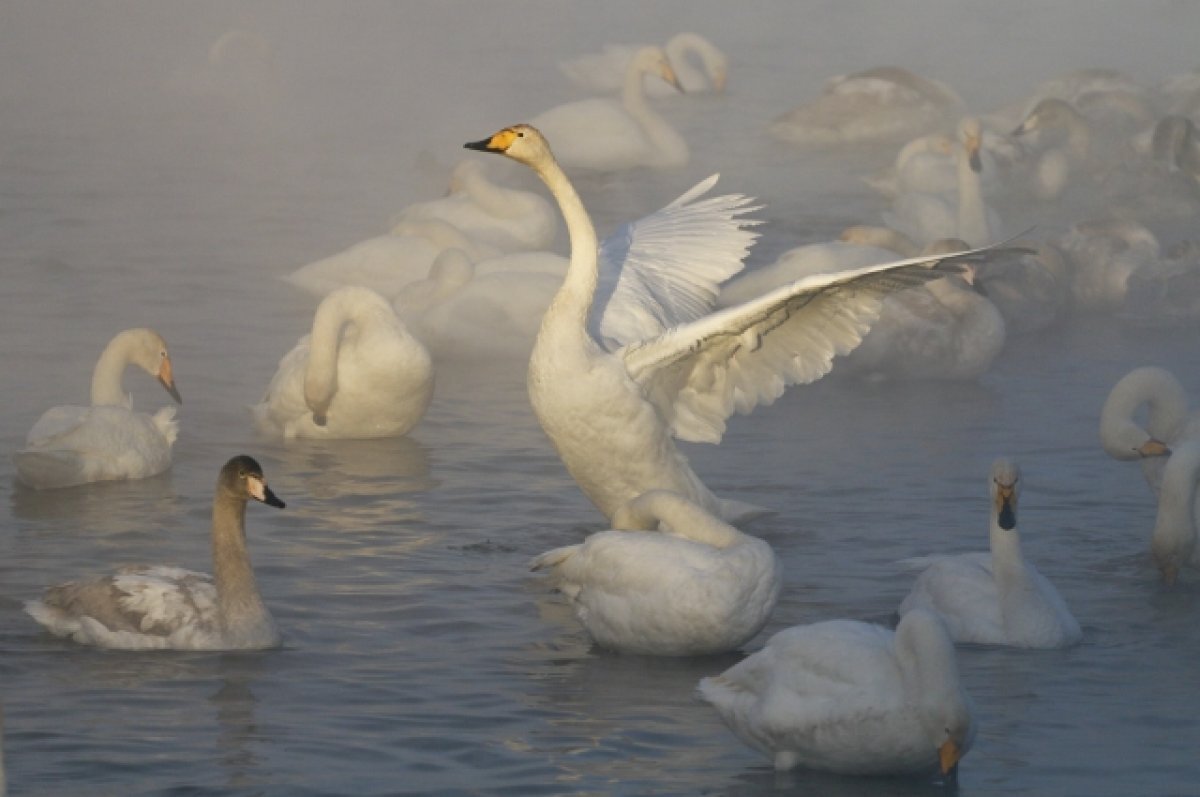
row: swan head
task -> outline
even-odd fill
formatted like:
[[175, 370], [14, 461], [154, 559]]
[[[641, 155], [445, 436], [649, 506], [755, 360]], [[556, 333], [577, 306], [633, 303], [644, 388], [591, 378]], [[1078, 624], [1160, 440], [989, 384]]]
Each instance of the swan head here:
[[982, 169], [981, 149], [983, 136], [982, 126], [979, 120], [973, 117], [969, 117], [960, 121], [959, 130], [959, 136], [968, 158], [968, 162], [973, 172], [980, 173]]
[[486, 139], [464, 144], [464, 148], [485, 152], [500, 154], [536, 169], [538, 165], [554, 160], [548, 143], [540, 131], [528, 124], [518, 124], [501, 130]]
[[1001, 457], [993, 463], [991, 471], [991, 492], [994, 514], [1001, 529], [1012, 530], [1016, 527], [1016, 516], [1019, 493], [1019, 468], [1013, 461]]
[[166, 343], [156, 331], [148, 328], [138, 328], [124, 331], [117, 338], [124, 338], [130, 347], [130, 360], [155, 378], [175, 401], [181, 404], [182, 400], [174, 381], [172, 363]]
[[683, 87], [670, 63], [666, 54], [661, 48], [654, 46], [640, 48], [635, 54], [628, 67], [627, 75], [651, 75], [661, 78], [679, 92], [684, 92]]
[[681, 58], [690, 52], [698, 55], [711, 82], [714, 91], [719, 93], [725, 90], [728, 72], [728, 58], [724, 53], [705, 37], [697, 33], [685, 32], [674, 35], [664, 48], [669, 58], [674, 62], [676, 58]]
[[246, 455], [232, 457], [223, 467], [218, 480], [218, 491], [232, 496], [241, 501], [253, 499], [273, 507], [284, 508], [286, 504], [274, 494], [268, 486], [261, 467], [255, 459]]
[[1057, 128], [1068, 128], [1080, 120], [1080, 116], [1073, 106], [1064, 100], [1052, 97], [1043, 99], [1036, 104], [1012, 133], [1013, 137], [1020, 137], [1038, 130]]

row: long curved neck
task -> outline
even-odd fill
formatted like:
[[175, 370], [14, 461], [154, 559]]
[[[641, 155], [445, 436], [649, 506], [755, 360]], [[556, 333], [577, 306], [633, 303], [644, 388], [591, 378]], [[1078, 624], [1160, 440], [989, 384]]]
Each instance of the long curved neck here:
[[586, 335], [588, 317], [598, 282], [598, 239], [592, 222], [578, 194], [561, 168], [553, 159], [548, 159], [535, 167], [536, 171], [558, 203], [567, 229], [570, 246], [570, 257], [565, 278], [544, 317], [543, 326], [561, 321], [570, 329], [575, 329]]
[[694, 87], [704, 86], [707, 81], [706, 75], [702, 73], [694, 64], [690, 56], [693, 52], [702, 62], [707, 73], [710, 56], [705, 52], [704, 47], [696, 37], [685, 33], [674, 35], [665, 45], [664, 51], [681, 84], [690, 91]]
[[309, 357], [305, 373], [304, 394], [309, 406], [327, 406], [337, 389], [337, 368], [339, 349], [342, 344], [343, 328], [349, 325], [361, 326], [369, 315], [358, 291], [333, 294], [320, 305], [315, 315], [310, 340]]
[[665, 525], [674, 535], [718, 548], [727, 548], [745, 539], [745, 534], [679, 495], [664, 491], [650, 491], [621, 506], [613, 515], [612, 524], [615, 529], [628, 530], [655, 530]]
[[[1101, 415], [1101, 441], [1109, 455], [1122, 459], [1137, 459], [1136, 450], [1150, 437], [1168, 443], [1177, 435], [1187, 416], [1187, 396], [1179, 381], [1168, 372], [1155, 369], [1135, 372], [1122, 379], [1110, 394], [1103, 407]], [[1134, 413], [1144, 404], [1148, 407], [1146, 428], [1142, 429], [1134, 420]]]
[[964, 150], [959, 153], [957, 164], [957, 173], [959, 197], [957, 218], [958, 236], [974, 247], [983, 246], [992, 243], [992, 236], [987, 217], [987, 210], [984, 200], [980, 174], [970, 167], [968, 154]]
[[91, 387], [91, 405], [108, 405], [129, 406], [130, 400], [122, 385], [122, 377], [126, 366], [130, 364], [133, 341], [129, 336], [122, 334], [114, 338], [106, 347], [100, 356], [94, 369]]
[[664, 165], [681, 165], [686, 162], [688, 150], [686, 142], [678, 132], [660, 115], [651, 107], [646, 97], [643, 84], [644, 75], [649, 74], [643, 69], [634, 67], [629, 69], [626, 75], [622, 93], [622, 103], [627, 112], [636, 119], [660, 156], [660, 162]]
[[1004, 593], [1003, 586], [1017, 583], [1025, 580], [1027, 572], [1022, 554], [1020, 538], [1017, 529], [1002, 529], [993, 510], [989, 535], [992, 566], [994, 577]]
[[244, 523], [246, 502], [224, 494], [219, 490], [214, 500], [212, 525], [213, 575], [217, 593], [218, 611], [223, 625], [251, 614], [256, 617], [264, 611], [246, 546]]

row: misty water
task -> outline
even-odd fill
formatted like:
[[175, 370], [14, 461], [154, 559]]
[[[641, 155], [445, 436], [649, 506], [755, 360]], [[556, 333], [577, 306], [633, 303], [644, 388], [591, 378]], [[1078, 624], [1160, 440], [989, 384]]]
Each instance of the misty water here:
[[[720, 189], [758, 196], [765, 224], [751, 266], [801, 242], [827, 240], [849, 223], [877, 223], [884, 205], [858, 178], [883, 162], [865, 155], [804, 152], [769, 140], [766, 122], [815, 94], [829, 75], [894, 63], [949, 82], [981, 112], [1021, 99], [1040, 80], [1081, 66], [1117, 68], [1148, 84], [1194, 67], [1200, 7], [1183, 3], [831, 3], [759, 2], [136, 3], [6, 2], [0, 10], [0, 369], [0, 448], [11, 453], [46, 407], [86, 401], [91, 369], [102, 346], [120, 328], [151, 325], [169, 341], [183, 403], [173, 469], [158, 478], [38, 493], [15, 484], [9, 455], [0, 457], [0, 688], [12, 795], [766, 794], [881, 795], [949, 792], [931, 779], [859, 779], [772, 770], [768, 760], [742, 745], [692, 693], [697, 680], [735, 663], [741, 654], [684, 660], [614, 655], [593, 648], [561, 599], [526, 571], [530, 557], [605, 526], [568, 476], [530, 413], [521, 362], [439, 363], [433, 406], [409, 438], [286, 445], [257, 436], [246, 407], [259, 399], [280, 358], [307, 329], [316, 302], [279, 279], [298, 266], [385, 230], [394, 212], [444, 192], [447, 172], [469, 142], [575, 96], [555, 63], [612, 42], [662, 41], [681, 29], [701, 30], [732, 57], [727, 95], [665, 98], [660, 104], [692, 145], [691, 163], [681, 171], [620, 173], [577, 184], [602, 233], [661, 206], [710, 173], [721, 172]], [[980, 550], [987, 544], [987, 467], [1000, 454], [1022, 464], [1024, 552], [1058, 587], [1084, 628], [1084, 643], [1063, 652], [962, 648], [958, 663], [981, 724], [957, 786], [960, 794], [1195, 794], [1200, 736], [1200, 578], [1163, 588], [1147, 552], [1155, 505], [1137, 466], [1108, 459], [1097, 442], [1098, 411], [1111, 385], [1132, 366], [1164, 364], [1200, 396], [1196, 329], [1132, 329], [1101, 315], [1015, 339], [977, 384], [870, 385], [833, 376], [732, 421], [720, 446], [686, 446], [694, 466], [715, 492], [777, 510], [747, 528], [772, 544], [785, 565], [785, 589], [769, 625], [746, 652], [785, 626], [839, 617], [888, 623], [913, 577], [896, 562], [918, 554]], [[45, 586], [135, 561], [209, 569], [208, 517], [217, 469], [237, 452], [255, 455], [287, 510], [249, 506], [248, 537], [262, 592], [285, 636], [282, 649], [248, 654], [112, 652], [84, 648], [44, 633], [20, 608]], [[209, 47], [234, 28], [259, 40], [219, 70], [209, 65]], [[170, 402], [154, 381], [131, 369], [125, 384], [144, 411]], [[1017, 219], [1052, 234], [1074, 219], [1067, 207], [1057, 219]]]

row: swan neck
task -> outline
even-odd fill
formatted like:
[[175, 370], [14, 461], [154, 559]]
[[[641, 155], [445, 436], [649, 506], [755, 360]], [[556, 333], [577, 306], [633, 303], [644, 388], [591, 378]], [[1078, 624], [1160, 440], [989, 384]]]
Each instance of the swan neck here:
[[106, 405], [129, 406], [130, 398], [123, 388], [122, 379], [125, 368], [132, 362], [133, 339], [123, 334], [117, 336], [105, 347], [94, 368], [91, 386], [91, 405]]
[[992, 232], [989, 227], [982, 188], [981, 175], [971, 168], [966, 150], [960, 152], [957, 164], [959, 199], [957, 220], [959, 236], [973, 247], [984, 246], [992, 242]]
[[1015, 529], [1002, 529], [997, 518], [993, 516], [989, 535], [992, 566], [997, 581], [1012, 581], [1019, 578], [1025, 571], [1019, 532]]
[[745, 535], [737, 529], [679, 495], [662, 491], [650, 491], [619, 507], [613, 516], [612, 523], [614, 528], [625, 530], [655, 530], [664, 527], [677, 536], [720, 549], [727, 548], [745, 539]]
[[222, 623], [228, 624], [232, 620], [249, 615], [260, 616], [264, 610], [246, 545], [244, 522], [246, 503], [245, 499], [238, 499], [219, 491], [214, 501], [212, 534], [214, 581], [217, 593], [218, 610]]
[[547, 319], [567, 315], [572, 327], [586, 332], [588, 316], [598, 281], [598, 241], [594, 226], [577, 192], [559, 165], [549, 158], [536, 171], [558, 203], [567, 229], [570, 247], [570, 257], [564, 281], [546, 314]]
[[346, 291], [329, 295], [318, 308], [315, 314], [309, 346], [309, 356], [305, 372], [304, 393], [306, 404], [312, 409], [326, 409], [337, 391], [338, 369], [338, 355], [344, 328], [348, 325], [361, 325], [364, 316], [355, 300], [358, 295], [358, 291]]

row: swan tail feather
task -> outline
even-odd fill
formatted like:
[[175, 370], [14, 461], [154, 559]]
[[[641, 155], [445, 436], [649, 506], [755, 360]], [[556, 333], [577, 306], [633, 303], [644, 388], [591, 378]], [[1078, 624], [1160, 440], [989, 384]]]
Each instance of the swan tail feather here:
[[559, 566], [573, 555], [579, 546], [577, 545], [571, 545], [550, 550], [532, 559], [530, 563], [530, 571], [538, 571]]
[[84, 464], [76, 452], [70, 451], [55, 451], [23, 450], [15, 454], [13, 458], [19, 480], [27, 486], [39, 489], [65, 487], [83, 484], [89, 481]]
[[747, 522], [764, 517], [775, 515], [776, 511], [768, 508], [745, 502], [729, 499], [718, 499], [720, 516], [727, 522], [734, 525]]

